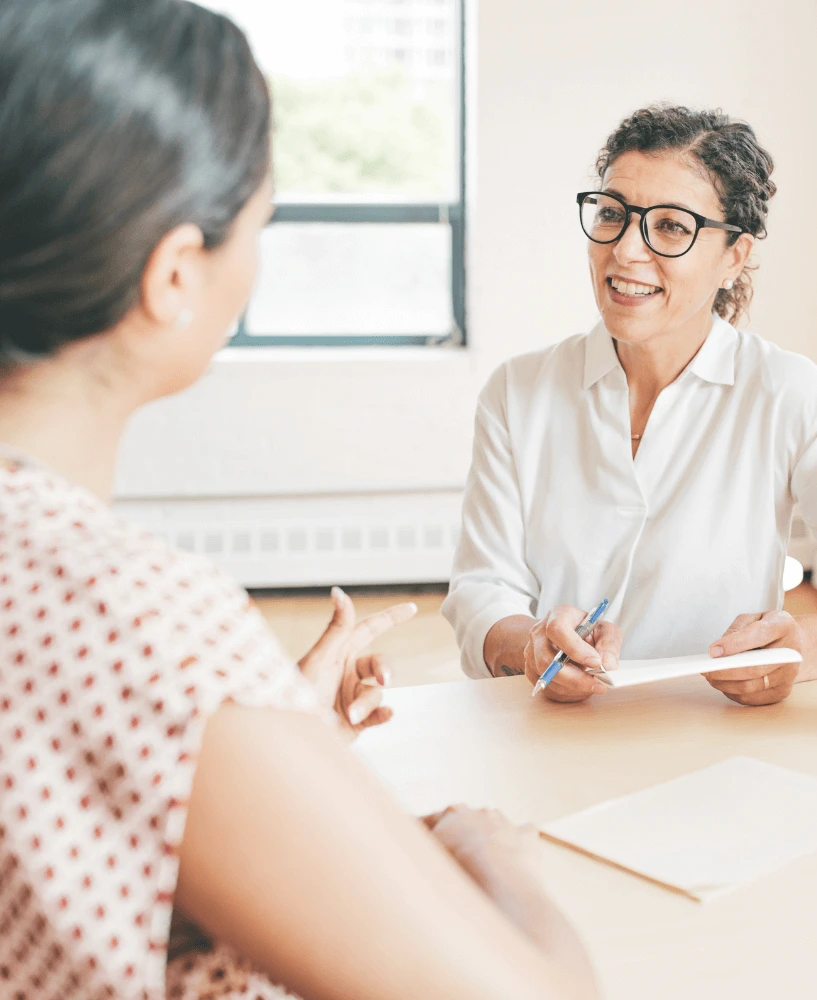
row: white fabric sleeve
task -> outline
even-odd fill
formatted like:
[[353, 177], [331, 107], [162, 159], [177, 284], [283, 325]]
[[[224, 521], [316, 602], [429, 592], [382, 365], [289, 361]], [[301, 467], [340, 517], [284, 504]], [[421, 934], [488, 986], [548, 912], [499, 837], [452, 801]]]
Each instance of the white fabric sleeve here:
[[525, 531], [517, 473], [507, 418], [507, 374], [504, 366], [494, 374], [481, 394], [477, 406], [472, 463], [464, 494], [461, 534], [455, 557], [448, 596], [441, 611], [454, 629], [460, 651], [463, 671], [471, 678], [491, 677], [483, 655], [485, 637], [495, 622], [513, 615], [532, 615], [539, 596], [539, 585], [525, 558]]

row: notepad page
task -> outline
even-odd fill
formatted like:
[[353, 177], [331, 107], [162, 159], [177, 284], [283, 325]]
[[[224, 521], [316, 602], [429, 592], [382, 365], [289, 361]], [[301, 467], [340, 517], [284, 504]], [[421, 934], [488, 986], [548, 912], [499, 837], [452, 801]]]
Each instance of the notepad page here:
[[617, 670], [594, 674], [599, 680], [611, 687], [624, 687], [704, 673], [717, 670], [734, 669], [746, 667], [801, 662], [803, 656], [795, 650], [786, 648], [755, 649], [747, 652], [714, 659], [705, 653], [671, 658], [635, 660], [621, 660]]
[[541, 831], [548, 837], [704, 901], [782, 868], [796, 859], [817, 851], [817, 778], [748, 757], [733, 757], [707, 768], [627, 796], [603, 803], [549, 824]]

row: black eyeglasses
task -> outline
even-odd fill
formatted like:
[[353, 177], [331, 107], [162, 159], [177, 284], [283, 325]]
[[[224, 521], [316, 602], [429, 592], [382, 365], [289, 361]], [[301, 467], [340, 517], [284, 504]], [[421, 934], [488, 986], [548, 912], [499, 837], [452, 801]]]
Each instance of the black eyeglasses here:
[[670, 205], [659, 205], [646, 208], [627, 204], [620, 196], [604, 192], [592, 191], [577, 194], [582, 229], [588, 238], [599, 244], [610, 244], [620, 239], [630, 223], [632, 213], [640, 214], [640, 231], [647, 246], [658, 255], [665, 257], [680, 257], [689, 251], [695, 242], [701, 228], [711, 228], [737, 233], [746, 232], [741, 227], [710, 219], [696, 213]]

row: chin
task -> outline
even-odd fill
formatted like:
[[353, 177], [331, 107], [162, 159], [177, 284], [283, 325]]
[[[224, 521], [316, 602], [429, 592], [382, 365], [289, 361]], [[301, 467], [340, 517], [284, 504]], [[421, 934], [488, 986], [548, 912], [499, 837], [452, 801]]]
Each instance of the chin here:
[[655, 333], [655, 324], [646, 317], [623, 316], [616, 311], [602, 312], [602, 321], [606, 329], [615, 340], [625, 343], [635, 344], [645, 342]]

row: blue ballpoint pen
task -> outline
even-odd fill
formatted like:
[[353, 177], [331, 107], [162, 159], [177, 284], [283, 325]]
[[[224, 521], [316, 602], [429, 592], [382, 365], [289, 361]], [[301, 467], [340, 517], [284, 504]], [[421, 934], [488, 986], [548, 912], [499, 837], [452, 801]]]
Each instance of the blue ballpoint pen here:
[[[580, 639], [585, 639], [604, 616], [609, 606], [609, 599], [604, 599], [591, 611], [585, 617], [575, 630]], [[532, 693], [534, 697], [539, 691], [548, 686], [561, 669], [568, 657], [564, 651], [560, 651], [539, 678], [534, 687]]]

